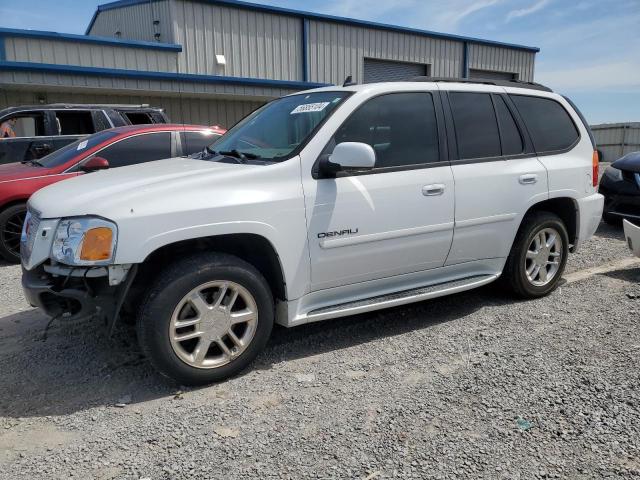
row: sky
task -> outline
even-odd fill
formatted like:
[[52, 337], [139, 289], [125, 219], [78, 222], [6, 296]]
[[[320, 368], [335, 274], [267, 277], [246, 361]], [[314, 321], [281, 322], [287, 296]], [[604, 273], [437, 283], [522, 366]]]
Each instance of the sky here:
[[[571, 97], [583, 112], [591, 124], [610, 122], [640, 121], [640, 0], [453, 0], [445, 1], [421, 0], [261, 0], [265, 4], [430, 30], [539, 47], [542, 51], [537, 55], [535, 80]], [[66, 33], [83, 33], [100, 1], [90, 0], [0, 0], [0, 26], [56, 31]]]

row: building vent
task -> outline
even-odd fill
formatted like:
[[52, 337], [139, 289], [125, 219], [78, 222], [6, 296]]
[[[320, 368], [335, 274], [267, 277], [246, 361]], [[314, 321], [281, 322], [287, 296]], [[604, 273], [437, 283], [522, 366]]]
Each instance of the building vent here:
[[472, 79], [502, 80], [509, 81], [513, 80], [517, 80], [517, 74], [508, 72], [502, 72], [485, 70], [475, 69], [469, 69], [469, 78]]
[[364, 83], [369, 83], [395, 81], [405, 81], [420, 76], [429, 76], [429, 66], [424, 64], [411, 63], [370, 59], [365, 57], [364, 62]]

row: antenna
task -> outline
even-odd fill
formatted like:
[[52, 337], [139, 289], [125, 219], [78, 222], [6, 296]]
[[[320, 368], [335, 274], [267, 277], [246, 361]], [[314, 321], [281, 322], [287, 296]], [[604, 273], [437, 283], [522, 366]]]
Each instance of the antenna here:
[[355, 82], [353, 82], [353, 78], [352, 75], [349, 75], [345, 80], [343, 84], [343, 87], [353, 86], [358, 84]]

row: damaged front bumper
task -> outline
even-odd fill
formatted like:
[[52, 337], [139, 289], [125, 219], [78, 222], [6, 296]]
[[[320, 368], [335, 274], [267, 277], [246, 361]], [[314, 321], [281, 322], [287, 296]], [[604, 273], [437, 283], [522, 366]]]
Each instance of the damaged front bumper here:
[[111, 332], [119, 315], [124, 301], [137, 271], [137, 265], [130, 266], [123, 271], [112, 274], [106, 267], [86, 268], [56, 267], [42, 265], [32, 270], [26, 270], [23, 266], [22, 283], [23, 291], [28, 302], [33, 306], [39, 308], [48, 316], [68, 320], [81, 320], [95, 318], [102, 319], [107, 325]]

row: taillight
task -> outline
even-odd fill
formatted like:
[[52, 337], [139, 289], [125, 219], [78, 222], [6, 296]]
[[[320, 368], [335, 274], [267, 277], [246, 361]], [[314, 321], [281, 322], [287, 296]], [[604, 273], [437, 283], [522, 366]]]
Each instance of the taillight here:
[[599, 182], [599, 155], [597, 150], [594, 150], [592, 158], [592, 181], [593, 187], [597, 187]]

